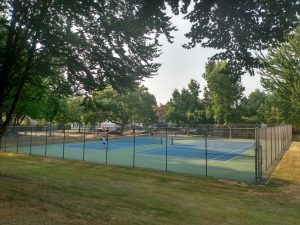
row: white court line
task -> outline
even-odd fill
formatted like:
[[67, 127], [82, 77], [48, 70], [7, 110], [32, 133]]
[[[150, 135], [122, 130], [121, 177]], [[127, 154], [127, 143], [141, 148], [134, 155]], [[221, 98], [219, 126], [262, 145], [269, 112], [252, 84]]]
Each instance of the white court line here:
[[[241, 154], [239, 154], [239, 155], [231, 158], [227, 160], [226, 161], [226, 162], [241, 156]], [[252, 150], [254, 149], [250, 149], [244, 152], [242, 153], [245, 153], [251, 150]]]
[[[232, 151], [228, 152], [224, 155], [218, 156], [210, 160], [213, 160], [223, 157], [232, 153], [243, 149], [248, 147], [253, 146], [253, 144], [249, 144], [249, 145], [243, 147]], [[231, 160], [229, 159], [230, 160], [225, 160], [227, 161]], [[247, 149], [246, 153], [248, 151]], [[240, 153], [239, 155], [241, 155]]]

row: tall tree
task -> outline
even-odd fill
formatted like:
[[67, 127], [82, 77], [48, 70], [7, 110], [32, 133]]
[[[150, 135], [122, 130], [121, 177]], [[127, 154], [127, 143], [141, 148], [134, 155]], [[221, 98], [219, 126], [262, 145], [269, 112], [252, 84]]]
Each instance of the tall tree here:
[[202, 102], [204, 111], [203, 109], [203, 111], [205, 120], [204, 123], [209, 124], [213, 124], [215, 122], [214, 119], [214, 115], [212, 105], [212, 101], [208, 91], [207, 87], [204, 87], [203, 93], [203, 97]]
[[270, 49], [267, 56], [260, 58], [263, 65], [263, 70], [261, 70], [262, 82], [263, 87], [265, 88], [273, 94], [276, 100], [274, 101], [275, 105], [278, 109], [281, 117], [284, 122], [291, 123], [295, 126], [300, 126], [300, 63], [299, 65], [300, 57], [300, 26], [295, 31], [293, 37], [290, 38], [288, 42], [276, 48]]
[[178, 123], [197, 123], [203, 119], [201, 116], [202, 116], [201, 112], [202, 108], [201, 103], [199, 96], [200, 92], [200, 84], [196, 81], [192, 79], [188, 85], [188, 88], [183, 88], [180, 93], [177, 89], [174, 90], [172, 94], [172, 98], [170, 100], [167, 104], [168, 107], [167, 112], [165, 117], [167, 121], [170, 121]]
[[238, 105], [240, 99], [242, 98], [244, 87], [242, 86], [240, 77], [235, 76], [234, 72], [230, 70], [226, 62], [222, 61], [221, 62], [209, 61], [206, 66], [206, 70], [203, 76], [207, 82], [208, 94], [210, 96], [212, 109], [214, 114], [215, 121], [221, 124], [226, 123], [230, 123], [235, 122], [237, 118], [235, 114], [235, 109]]
[[[103, 88], [109, 84], [115, 87], [132, 86], [139, 82], [142, 78], [151, 76], [157, 71], [159, 64], [151, 62], [155, 57], [159, 55], [157, 37], [163, 32], [170, 41], [170, 31], [174, 29], [169, 22], [169, 18], [163, 10], [164, 4], [157, 5], [158, 11], [152, 12], [147, 9], [145, 2], [129, 0], [124, 1], [96, 0], [77, 1], [39, 0], [28, 0], [24, 1], [14, 0], [3, 0], [0, 4], [0, 81], [1, 85], [0, 94], [0, 137], [11, 118], [14, 112], [24, 86], [32, 76], [52, 77], [54, 73], [60, 72], [61, 76], [58, 82], [68, 84], [73, 91], [83, 92], [97, 90]], [[8, 96], [13, 98], [10, 104], [5, 103]]]

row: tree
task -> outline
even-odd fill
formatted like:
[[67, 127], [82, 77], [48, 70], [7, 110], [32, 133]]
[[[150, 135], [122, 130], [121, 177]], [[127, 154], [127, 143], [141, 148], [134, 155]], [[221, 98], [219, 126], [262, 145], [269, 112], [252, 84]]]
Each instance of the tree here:
[[242, 112], [242, 116], [245, 123], [250, 123], [259, 124], [263, 122], [265, 122], [265, 117], [259, 113], [259, 109], [264, 106], [266, 102], [267, 96], [264, 92], [259, 90], [260, 89], [257, 89], [249, 95], [248, 98], [245, 97], [241, 99], [240, 106]]
[[68, 124], [70, 121], [70, 114], [72, 114], [73, 113], [69, 111], [68, 103], [69, 97], [61, 96], [58, 101], [59, 109], [54, 116], [53, 121], [55, 123], [62, 126]]
[[84, 124], [84, 112], [83, 97], [81, 96], [75, 96], [77, 97], [72, 97], [68, 98], [67, 103], [68, 110], [69, 114], [68, 116], [69, 120], [67, 120], [71, 123], [75, 123], [78, 124], [78, 131], [81, 132], [81, 129]]
[[237, 120], [236, 112], [238, 112], [233, 109], [236, 109], [241, 98], [243, 94], [244, 87], [242, 86], [240, 77], [235, 76], [235, 74], [227, 67], [227, 63], [223, 61], [219, 62], [209, 61], [206, 66], [206, 70], [203, 76], [207, 83], [207, 93], [211, 100], [211, 107], [214, 114], [214, 118], [216, 122], [220, 124], [227, 123], [235, 123]]
[[[0, 47], [0, 137], [11, 119], [21, 95], [22, 90], [31, 78], [35, 76], [41, 76], [51, 79], [56, 73], [61, 74], [56, 83], [64, 86], [68, 84], [72, 91], [82, 93], [102, 89], [109, 84], [116, 88], [132, 86], [136, 85], [142, 78], [151, 76], [157, 71], [159, 64], [151, 62], [159, 55], [157, 37], [163, 33], [171, 40], [170, 31], [174, 29], [169, 22], [169, 18], [163, 11], [164, 5], [157, 5], [158, 13], [148, 12], [144, 1], [117, 1], [103, 0], [70, 1], [42, 0], [37, 1], [29, 0], [24, 1], [14, 0], [3, 0], [0, 4], [0, 32], [1, 36]], [[6, 101], [8, 97], [12, 99], [9, 105]]]
[[[63, 94], [66, 94], [66, 90], [61, 90], [62, 87], [57, 87], [53, 84], [51, 80], [43, 78], [42, 76], [33, 76], [24, 86], [15, 111], [13, 115], [12, 114], [14, 121], [13, 125], [20, 125], [25, 118], [29, 118], [37, 120], [43, 120], [47, 122], [53, 122], [54, 118], [58, 112], [64, 109], [64, 105], [65, 103], [64, 99]], [[6, 103], [5, 107], [9, 108], [15, 96], [7, 96], [5, 103]]]
[[[212, 58], [228, 60], [229, 67], [238, 71], [235, 75], [240, 75], [245, 69], [253, 73], [253, 68], [259, 64], [258, 60], [253, 56], [252, 52], [266, 49], [284, 41], [298, 23], [300, 4], [299, 0], [239, 0], [235, 1], [217, 0], [213, 1], [209, 0], [194, 1], [190, 10], [191, 0], [143, 0], [139, 1], [127, 0], [122, 1], [98, 0], [74, 1], [41, 0], [37, 1], [2, 0], [0, 4], [0, 81], [1, 85], [0, 94], [0, 136], [4, 131], [14, 112], [23, 88], [30, 77], [39, 75], [49, 78], [53, 76], [54, 71], [63, 74], [58, 82], [70, 85], [72, 90], [82, 92], [104, 88], [109, 84], [115, 87], [126, 86], [139, 82], [142, 78], [151, 76], [156, 72], [159, 65], [151, 61], [159, 54], [157, 38], [163, 32], [171, 42], [170, 32], [175, 29], [170, 22], [170, 17], [166, 16], [166, 4], [170, 5], [173, 13], [178, 14], [180, 10], [192, 24], [191, 31], [186, 35], [191, 41], [184, 46], [190, 49], [198, 44], [222, 50]], [[14, 96], [9, 105], [5, 100]], [[155, 41], [149, 41], [153, 36]]]
[[157, 121], [157, 117], [155, 109], [156, 109], [157, 105], [156, 99], [155, 96], [149, 93], [147, 88], [143, 85], [138, 88], [134, 90], [129, 92], [130, 100], [129, 102], [132, 108], [132, 110], [134, 114], [134, 120], [133, 122], [141, 123], [144, 125], [150, 125]]
[[119, 92], [115, 90], [111, 87], [108, 87], [102, 91], [95, 93], [93, 97], [93, 100], [96, 106], [105, 119], [117, 124], [121, 127], [121, 133], [125, 125], [132, 123], [143, 123], [144, 125], [148, 125], [155, 122], [157, 119], [155, 112], [156, 102], [155, 97], [148, 92], [147, 88], [141, 86], [135, 89]]
[[88, 126], [89, 126], [90, 129], [95, 128], [95, 126], [101, 122], [105, 121], [105, 119], [101, 112], [96, 106], [93, 101], [93, 99], [89, 96], [85, 96], [81, 104], [83, 107], [83, 114], [82, 118], [85, 125]]
[[265, 102], [262, 104], [260, 106], [257, 110], [257, 114], [260, 123], [262, 122], [266, 124], [280, 124], [283, 120], [283, 119], [280, 114], [278, 107], [276, 106], [277, 104], [277, 98], [276, 96], [272, 94], [267, 94], [266, 97]]
[[282, 44], [278, 47], [269, 50], [267, 56], [261, 56], [260, 59], [263, 64], [263, 68], [260, 72], [262, 79], [262, 84], [264, 88], [271, 92], [275, 99], [273, 100], [274, 105], [279, 111], [280, 118], [282, 118], [282, 122], [290, 123], [296, 126], [300, 126], [300, 63], [300, 26], [295, 31], [293, 36], [289, 39], [288, 43]]
[[198, 123], [202, 119], [201, 115], [202, 116], [201, 112], [202, 108], [199, 96], [200, 92], [200, 86], [198, 82], [192, 79], [188, 85], [187, 89], [183, 88], [180, 93], [177, 89], [174, 90], [172, 94], [172, 98], [170, 100], [167, 104], [168, 109], [165, 117], [167, 121], [170, 121], [178, 123]]
[[158, 117], [158, 123], [163, 124], [165, 123], [165, 119], [166, 115], [168, 109], [167, 104], [160, 104], [155, 108], [157, 119]]
[[[204, 0], [198, 1], [182, 0], [183, 4], [179, 4], [180, 0], [170, 0], [173, 12], [178, 13], [180, 8], [182, 13], [186, 14], [185, 18], [192, 23], [191, 30], [185, 35], [191, 40], [183, 46], [187, 48], [191, 48], [199, 44], [204, 47], [209, 47], [221, 50], [211, 60], [229, 60], [230, 67], [240, 71], [240, 73], [245, 69], [252, 74], [254, 73], [253, 68], [260, 66], [259, 62], [253, 53], [255, 51], [261, 51], [285, 41], [287, 36], [291, 33], [298, 23], [298, 16], [300, 12], [300, 2], [297, 0], [240, 0], [233, 1], [223, 0]], [[191, 4], [193, 2], [192, 6], [190, 10], [187, 9]]]
[[207, 88], [208, 87], [204, 87], [203, 93], [203, 97], [202, 102], [204, 111], [203, 109], [203, 111], [205, 120], [204, 123], [209, 124], [211, 124], [215, 122], [214, 119], [214, 113], [213, 113], [211, 97], [210, 98], [209, 92]]

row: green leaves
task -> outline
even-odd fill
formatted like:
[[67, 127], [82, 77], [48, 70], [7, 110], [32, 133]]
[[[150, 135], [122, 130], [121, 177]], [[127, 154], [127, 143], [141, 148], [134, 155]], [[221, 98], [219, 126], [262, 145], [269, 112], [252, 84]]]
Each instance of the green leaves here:
[[123, 127], [129, 123], [141, 123], [145, 125], [152, 124], [156, 121], [155, 109], [156, 103], [155, 97], [149, 93], [147, 89], [143, 85], [135, 89], [124, 91], [121, 93], [118, 92], [111, 87], [108, 87], [102, 91], [95, 93], [93, 97], [93, 100], [99, 112], [103, 115], [104, 119], [115, 123]]
[[[231, 115], [232, 111], [238, 106], [238, 101], [242, 98], [244, 87], [242, 86], [240, 77], [228, 68], [227, 63], [223, 61], [217, 62], [213, 61], [209, 61], [206, 66], [206, 71], [203, 76], [207, 82], [207, 95], [209, 96], [211, 103], [211, 108], [213, 112], [215, 121], [219, 124], [237, 122], [236, 116]], [[226, 118], [226, 113], [228, 115]]]
[[75, 93], [83, 94], [101, 90], [110, 85], [116, 89], [135, 87], [143, 78], [152, 76], [157, 72], [159, 64], [152, 61], [160, 54], [157, 39], [160, 34], [164, 34], [171, 40], [170, 32], [175, 29], [170, 23], [169, 18], [163, 10], [164, 6], [163, 2], [147, 12], [145, 17], [145, 1], [128, 0], [124, 1], [99, 0], [73, 1], [62, 0], [36, 1], [30, 0], [26, 1], [4, 0], [0, 3], [1, 12], [0, 17], [0, 81], [1, 85], [0, 94], [0, 137], [3, 130], [8, 124], [19, 100], [21, 92], [25, 85], [30, 83], [31, 76], [40, 76], [54, 82], [49, 85], [49, 89], [55, 87], [66, 94]]
[[260, 65], [253, 52], [266, 49], [286, 40], [286, 36], [289, 35], [298, 23], [298, 16], [300, 9], [300, 5], [299, 1], [293, 0], [261, 0], [257, 1], [249, 0], [241, 0], [235, 1], [219, 0], [215, 1], [206, 0], [202, 1], [196, 1], [194, 6], [185, 18], [189, 20], [192, 24], [191, 31], [185, 35], [191, 40], [188, 44], [184, 45], [188, 49], [200, 44], [205, 47], [220, 49], [220, 53], [217, 54], [211, 59], [216, 60], [229, 60], [229, 64], [238, 71], [246, 70], [253, 74], [253, 68]]
[[192, 79], [188, 85], [188, 89], [182, 89], [180, 93], [176, 88], [173, 92], [172, 97], [168, 103], [167, 105], [168, 107], [165, 117], [167, 121], [170, 121], [178, 123], [198, 123], [205, 120], [203, 116], [200, 111], [202, 107], [199, 96], [200, 92], [200, 85], [197, 81], [193, 80]]
[[291, 123], [295, 126], [300, 125], [300, 100], [299, 102], [300, 96], [300, 28], [297, 28], [295, 31], [293, 36], [289, 39], [288, 43], [280, 45], [279, 47], [269, 50], [268, 55], [264, 57], [262, 56], [259, 58], [264, 66], [261, 72], [263, 86], [273, 94], [275, 98], [274, 106], [278, 108], [280, 116], [282, 121], [289, 123]]

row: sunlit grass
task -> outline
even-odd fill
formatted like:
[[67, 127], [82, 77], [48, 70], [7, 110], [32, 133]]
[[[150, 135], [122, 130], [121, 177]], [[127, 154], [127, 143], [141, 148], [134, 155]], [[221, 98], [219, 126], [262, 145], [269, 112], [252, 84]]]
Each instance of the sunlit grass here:
[[[284, 190], [287, 184], [271, 182], [267, 185], [256, 185], [183, 175], [140, 169], [135, 169], [78, 162], [8, 153], [0, 153], [0, 224], [100, 224], [236, 224], [297, 224], [300, 220], [300, 201]], [[293, 194], [300, 196], [300, 186]]]

